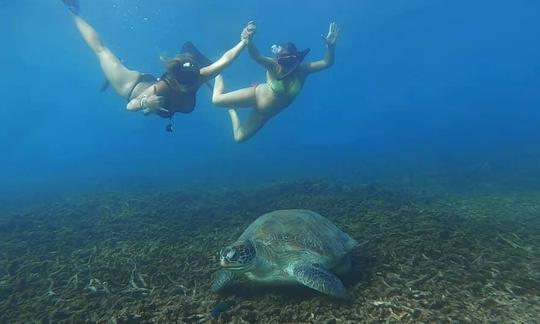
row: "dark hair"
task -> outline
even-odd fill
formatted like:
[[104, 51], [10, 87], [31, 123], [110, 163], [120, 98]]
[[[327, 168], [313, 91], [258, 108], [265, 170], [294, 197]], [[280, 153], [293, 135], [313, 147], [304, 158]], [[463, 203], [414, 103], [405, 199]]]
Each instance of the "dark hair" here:
[[292, 42], [287, 42], [282, 44], [280, 50], [276, 55], [277, 63], [282, 68], [277, 79], [281, 80], [285, 78], [296, 70], [310, 50], [309, 48], [299, 52], [296, 47]]
[[287, 42], [281, 45], [281, 50], [277, 53], [277, 57], [283, 56], [298, 55], [298, 51], [294, 43], [290, 42]]
[[179, 53], [181, 54], [177, 54], [174, 58], [166, 60], [166, 68], [167, 72], [171, 72], [172, 73], [177, 70], [181, 68], [184, 63], [189, 62], [195, 65], [195, 59], [192, 54], [186, 53]]
[[[188, 53], [181, 53], [176, 55], [173, 59], [166, 60], [166, 71], [164, 76], [169, 82], [171, 86], [194, 86], [196, 85], [200, 75], [200, 70], [199, 66], [195, 62], [194, 56]], [[175, 85], [172, 83], [176, 83]]]

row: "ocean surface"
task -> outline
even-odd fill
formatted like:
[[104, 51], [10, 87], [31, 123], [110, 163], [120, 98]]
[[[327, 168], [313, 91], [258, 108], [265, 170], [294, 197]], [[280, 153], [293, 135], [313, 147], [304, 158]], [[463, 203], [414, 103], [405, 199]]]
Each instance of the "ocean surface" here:
[[[125, 110], [126, 102], [111, 90], [100, 92], [104, 77], [96, 57], [82, 39], [67, 8], [58, 0], [0, 1], [0, 65], [4, 76], [0, 81], [0, 323], [194, 323], [201, 322], [376, 323], [383, 322], [482, 323], [535, 323], [540, 317], [540, 40], [540, 2], [529, 0], [510, 1], [414, 0], [374, 1], [293, 1], [81, 0], [81, 16], [97, 30], [104, 44], [131, 69], [159, 76], [165, 71], [160, 54], [176, 55], [185, 41], [191, 41], [213, 61], [238, 42], [246, 22], [255, 21], [258, 29], [253, 40], [263, 55], [271, 56], [271, 45], [292, 41], [300, 49], [311, 48], [305, 61], [321, 60], [326, 50], [322, 38], [332, 21], [340, 27], [334, 66], [310, 76], [296, 100], [270, 121], [253, 138], [242, 144], [235, 143], [227, 110], [212, 106], [210, 90], [200, 87], [194, 113], [174, 115], [174, 133], [164, 131], [168, 120]], [[234, 242], [254, 219], [271, 210], [299, 208], [316, 210], [362, 244], [352, 252], [352, 271], [342, 279], [352, 299], [341, 302], [306, 288], [262, 287], [246, 283], [219, 295], [210, 291], [213, 273], [220, 268], [218, 250]], [[244, 52], [223, 73], [227, 92], [265, 82], [265, 71]]]

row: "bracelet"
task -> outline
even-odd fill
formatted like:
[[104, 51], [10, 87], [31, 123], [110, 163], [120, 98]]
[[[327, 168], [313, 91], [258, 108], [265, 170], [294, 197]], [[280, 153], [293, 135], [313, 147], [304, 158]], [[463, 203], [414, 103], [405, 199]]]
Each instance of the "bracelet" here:
[[138, 100], [139, 108], [141, 109], [145, 108], [147, 99], [147, 95], [144, 95], [138, 98]]

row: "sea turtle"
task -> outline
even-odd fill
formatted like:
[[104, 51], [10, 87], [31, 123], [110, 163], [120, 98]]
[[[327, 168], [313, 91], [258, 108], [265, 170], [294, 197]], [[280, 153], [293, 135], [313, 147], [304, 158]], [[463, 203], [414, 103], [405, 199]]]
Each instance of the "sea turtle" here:
[[337, 274], [343, 274], [350, 270], [351, 263], [349, 253], [358, 243], [328, 220], [322, 216], [310, 210], [293, 209], [274, 211], [261, 216], [246, 229], [236, 242], [220, 250], [220, 264], [225, 268], [216, 272], [211, 288], [213, 292], [217, 292], [238, 282], [247, 281], [268, 284], [302, 284], [325, 294], [340, 298], [347, 298], [348, 294], [343, 284], [331, 271]]

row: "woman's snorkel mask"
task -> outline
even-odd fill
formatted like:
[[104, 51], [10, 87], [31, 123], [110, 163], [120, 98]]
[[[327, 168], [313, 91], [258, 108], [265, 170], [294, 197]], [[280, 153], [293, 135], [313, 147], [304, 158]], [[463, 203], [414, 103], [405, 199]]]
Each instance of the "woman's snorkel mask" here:
[[288, 42], [280, 46], [276, 45], [272, 45], [272, 52], [276, 58], [278, 63], [282, 69], [283, 72], [279, 79], [280, 80], [286, 77], [292, 73], [301, 63], [310, 50], [309, 48], [299, 52], [296, 47], [293, 43]]
[[186, 85], [191, 86], [196, 84], [199, 79], [200, 75], [200, 70], [198, 66], [193, 62], [189, 60], [182, 60], [179, 64], [174, 70], [173, 74], [178, 83], [182, 85]]

